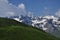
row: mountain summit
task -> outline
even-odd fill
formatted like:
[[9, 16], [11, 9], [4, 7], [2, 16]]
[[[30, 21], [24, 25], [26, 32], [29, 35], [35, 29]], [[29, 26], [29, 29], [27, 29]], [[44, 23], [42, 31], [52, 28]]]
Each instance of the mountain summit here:
[[41, 30], [31, 26], [27, 25], [23, 23], [21, 23], [12, 19], [2, 18], [0, 18], [0, 40], [60, 40], [60, 39], [53, 36], [52, 35], [45, 32]]
[[12, 17], [12, 18], [17, 21], [20, 22], [30, 25], [32, 25], [32, 26], [37, 28], [40, 29], [44, 30], [44, 31], [49, 33], [53, 33], [57, 30], [59, 30], [60, 32], [60, 18], [59, 17], [51, 16], [47, 15], [49, 16], [42, 16], [36, 17], [38, 16], [32, 17], [34, 16], [30, 17], [32, 16], [26, 16], [28, 15], [24, 16], [22, 15], [17, 17], [15, 16]]

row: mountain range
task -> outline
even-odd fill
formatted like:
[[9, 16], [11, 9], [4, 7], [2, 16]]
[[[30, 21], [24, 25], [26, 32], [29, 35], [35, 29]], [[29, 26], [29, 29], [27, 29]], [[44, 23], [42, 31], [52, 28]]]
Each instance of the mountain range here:
[[42, 30], [35, 27], [31, 26], [25, 24], [12, 19], [4, 18], [0, 18], [0, 40], [60, 40], [60, 38], [58, 38], [50, 34], [45, 32]]
[[58, 35], [60, 38], [60, 34], [59, 36], [58, 34], [60, 32], [56, 33], [58, 31], [60, 31], [60, 18], [59, 17], [51, 16], [47, 15], [49, 16], [30, 16], [26, 15], [26, 16], [21, 15], [19, 16], [12, 16], [9, 18], [16, 20], [16, 21], [24, 23], [30, 25], [39, 29], [41, 29], [48, 33], [55, 34], [57, 36]]

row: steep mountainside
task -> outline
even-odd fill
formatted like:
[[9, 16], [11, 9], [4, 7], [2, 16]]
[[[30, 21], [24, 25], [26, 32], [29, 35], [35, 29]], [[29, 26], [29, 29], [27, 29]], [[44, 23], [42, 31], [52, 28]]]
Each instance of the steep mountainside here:
[[53, 36], [41, 30], [34, 27], [30, 26], [27, 25], [16, 21], [11, 19], [4, 18], [0, 18], [0, 40], [60, 40], [60, 39]]
[[36, 17], [32, 17], [25, 15], [27, 16], [21, 16], [23, 15], [19, 16], [15, 16], [11, 18], [19, 22], [20, 22], [30, 25], [31, 25], [37, 28], [44, 30], [46, 32], [51, 33], [57, 31], [55, 30], [60, 30], [60, 18], [59, 17], [51, 16], [44, 16], [38, 17], [34, 16]]

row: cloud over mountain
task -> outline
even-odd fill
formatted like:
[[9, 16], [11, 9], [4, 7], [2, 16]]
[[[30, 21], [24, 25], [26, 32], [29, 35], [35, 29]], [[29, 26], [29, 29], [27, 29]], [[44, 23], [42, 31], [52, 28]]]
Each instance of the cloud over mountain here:
[[59, 10], [54, 14], [59, 17], [60, 17], [60, 10]]
[[25, 5], [22, 3], [18, 5], [19, 8], [24, 9], [25, 9]]
[[4, 17], [9, 16], [7, 17], [11, 16], [18, 15], [26, 14], [25, 5], [22, 3], [17, 7], [14, 5], [8, 2], [8, 0], [0, 0], [0, 17]]

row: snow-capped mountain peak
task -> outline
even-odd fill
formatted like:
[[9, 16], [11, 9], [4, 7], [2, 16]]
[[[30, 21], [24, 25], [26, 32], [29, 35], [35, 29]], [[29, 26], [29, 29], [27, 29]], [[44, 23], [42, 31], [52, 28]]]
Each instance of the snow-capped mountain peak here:
[[49, 16], [45, 16], [41, 17], [43, 16], [39, 17], [32, 17], [25, 15], [27, 16], [21, 16], [23, 15], [19, 16], [17, 19], [17, 17], [13, 18], [14, 20], [25, 23], [25, 24], [32, 25], [34, 27], [36, 27], [45, 31], [45, 32], [49, 32], [50, 33], [54, 31], [60, 27], [60, 19], [59, 21], [60, 18], [53, 16], [51, 16], [47, 15]]

